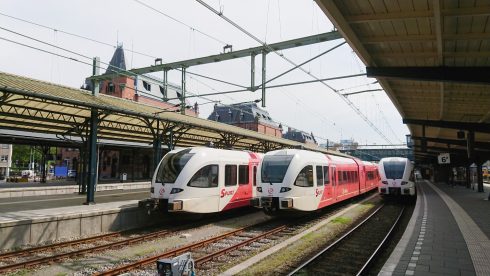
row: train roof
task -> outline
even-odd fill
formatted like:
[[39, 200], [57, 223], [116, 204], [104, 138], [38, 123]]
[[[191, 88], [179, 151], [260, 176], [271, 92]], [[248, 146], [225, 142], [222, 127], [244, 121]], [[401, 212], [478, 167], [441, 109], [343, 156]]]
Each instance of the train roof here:
[[263, 155], [264, 154], [255, 153], [250, 151], [238, 150], [219, 149], [215, 148], [201, 147], [191, 147], [187, 148], [181, 148], [170, 151], [173, 152], [179, 152], [183, 150], [190, 149], [190, 153], [203, 154], [212, 154], [221, 158], [222, 157], [227, 158], [232, 157], [236, 158], [237, 157], [247, 158], [260, 159]]

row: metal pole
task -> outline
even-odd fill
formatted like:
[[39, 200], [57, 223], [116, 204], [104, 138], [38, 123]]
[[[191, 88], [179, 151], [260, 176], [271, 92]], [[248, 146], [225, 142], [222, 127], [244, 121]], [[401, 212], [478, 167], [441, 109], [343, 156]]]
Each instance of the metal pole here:
[[[89, 175], [88, 187], [87, 192], [87, 199], [85, 204], [93, 204], [96, 202], [94, 200], [95, 186], [97, 182], [97, 137], [98, 117], [98, 113], [97, 109], [93, 108], [91, 110], [90, 130], [89, 139]], [[93, 60], [93, 76], [96, 76], [100, 74], [100, 58], [96, 56]], [[92, 96], [98, 96], [99, 90], [99, 81], [93, 81], [92, 90]]]
[[186, 104], [185, 100], [186, 96], [186, 68], [184, 67], [182, 67], [182, 89], [181, 104], [180, 106], [181, 110], [181, 114], [185, 115]]
[[266, 107], [266, 100], [265, 95], [266, 89], [265, 91], [266, 75], [266, 56], [267, 52], [266, 51], [262, 51], [262, 89], [262, 107]]
[[477, 167], [477, 182], [478, 192], [484, 192], [483, 181], [482, 167], [483, 163], [482, 162], [478, 162]]
[[255, 53], [251, 53], [251, 83], [250, 90], [252, 91], [256, 91], [255, 84], [255, 58], [256, 54]]
[[154, 162], [153, 166], [154, 170], [155, 171], [161, 158], [161, 137], [159, 127], [159, 119], [157, 122], [157, 127], [156, 134], [154, 138], [153, 146], [154, 154]]
[[163, 100], [166, 101], [168, 100], [168, 70], [164, 69], [166, 70], [163, 70]]
[[96, 109], [92, 109], [91, 112], [90, 130], [89, 143], [89, 178], [87, 194], [87, 199], [86, 204], [95, 204], [94, 198], [95, 186], [97, 182], [97, 137], [98, 117], [98, 113]]

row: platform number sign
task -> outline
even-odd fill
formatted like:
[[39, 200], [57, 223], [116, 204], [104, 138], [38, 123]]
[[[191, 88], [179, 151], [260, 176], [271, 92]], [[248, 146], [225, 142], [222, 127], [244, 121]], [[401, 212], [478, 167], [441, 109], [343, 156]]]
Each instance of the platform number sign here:
[[438, 156], [438, 163], [441, 164], [450, 164], [450, 154], [448, 153], [440, 153]]

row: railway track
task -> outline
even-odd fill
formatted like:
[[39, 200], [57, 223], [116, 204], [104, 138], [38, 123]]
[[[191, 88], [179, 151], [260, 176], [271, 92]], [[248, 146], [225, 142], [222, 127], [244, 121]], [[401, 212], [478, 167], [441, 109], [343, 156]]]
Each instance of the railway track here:
[[202, 274], [211, 275], [219, 273], [219, 268], [225, 263], [250, 254], [255, 250], [268, 246], [275, 241], [295, 234], [342, 210], [345, 205], [340, 204], [335, 208], [329, 210], [325, 210], [319, 217], [318, 214], [311, 214], [292, 220], [290, 218], [286, 221], [283, 219], [273, 220], [242, 228], [217, 236], [164, 252], [150, 256], [104, 271], [93, 274], [100, 276], [117, 275], [131, 271], [133, 275], [154, 273], [156, 261], [161, 259], [174, 257], [191, 251], [198, 274]]
[[[62, 242], [53, 244], [0, 254], [0, 274], [18, 269], [34, 267], [40, 265], [58, 262], [63, 259], [77, 257], [104, 250], [116, 248], [154, 239], [173, 234], [177, 231], [186, 230], [204, 225], [218, 220], [221, 218], [206, 219], [196, 222], [178, 225], [159, 230], [155, 226], [144, 229], [137, 229], [112, 233], [70, 241]], [[152, 231], [149, 233], [141, 234], [141, 232], [147, 232]], [[225, 219], [232, 215], [225, 215]], [[251, 212], [245, 211], [244, 215]]]
[[[169, 234], [172, 230], [160, 230], [154, 232], [129, 238], [124, 238], [123, 237], [123, 233], [114, 233], [77, 240], [48, 245], [19, 251], [5, 253], [0, 255], [0, 262], [5, 264], [0, 267], [0, 273], [22, 268], [26, 268], [39, 265], [56, 262], [62, 259], [79, 256], [86, 254], [103, 250], [136, 243], [164, 236]], [[69, 250], [73, 246], [85, 246], [91, 243], [99, 243], [98, 245], [73, 250]], [[123, 238], [122, 240], [111, 241], [103, 243], [108, 239], [112, 239], [113, 238]], [[51, 252], [53, 254], [43, 257], [38, 256], [44, 254]], [[55, 252], [60, 251], [67, 250], [69, 252]], [[21, 257], [20, 261], [16, 260]]]
[[[268, 221], [241, 228], [213, 237], [171, 250], [135, 261], [131, 263], [127, 264], [94, 274], [98, 276], [117, 275], [126, 272], [147, 267], [154, 271], [154, 265], [158, 259], [169, 258], [191, 251], [195, 256], [199, 256], [195, 262], [197, 267], [201, 266], [205, 263], [218, 257], [258, 240], [278, 233], [286, 229], [287, 225], [283, 223], [280, 223], [276, 226], [272, 227], [273, 224], [278, 224]], [[218, 244], [232, 244], [224, 248], [216, 249], [220, 247]], [[212, 252], [209, 252], [210, 248]]]
[[373, 262], [382, 251], [397, 227], [406, 207], [396, 204], [385, 204], [376, 209], [373, 213], [352, 229], [308, 260], [292, 271], [289, 275], [366, 275]]

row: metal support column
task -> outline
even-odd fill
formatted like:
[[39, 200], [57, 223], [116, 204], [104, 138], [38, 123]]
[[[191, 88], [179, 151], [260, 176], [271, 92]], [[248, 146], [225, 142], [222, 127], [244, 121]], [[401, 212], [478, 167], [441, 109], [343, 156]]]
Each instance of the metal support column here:
[[174, 149], [175, 148], [174, 141], [174, 136], [173, 129], [170, 129], [168, 132], [168, 140], [167, 138], [168, 144], [167, 144], [169, 151], [170, 151]]
[[265, 86], [266, 82], [266, 56], [267, 52], [266, 51], [262, 51], [262, 86], [261, 84], [262, 92], [262, 107], [266, 107], [266, 97], [265, 99], [266, 90]]
[[471, 172], [470, 170], [471, 162], [467, 162], [465, 169], [466, 173], [466, 188], [471, 188]]
[[481, 162], [477, 162], [477, 182], [478, 192], [484, 192], [483, 180], [483, 176], [482, 167], [483, 163]]
[[467, 134], [467, 155], [470, 162], [470, 163], [475, 162], [474, 146], [475, 142], [475, 135], [473, 131], [469, 131]]
[[163, 71], [163, 100], [166, 101], [167, 101], [168, 97], [168, 71], [169, 70], [165, 69]]
[[162, 148], [161, 133], [160, 135], [159, 124], [161, 122], [157, 121], [157, 127], [153, 143], [153, 153], [154, 157], [153, 166], [154, 171], [155, 171], [161, 159]]
[[254, 53], [252, 53], [251, 56], [251, 82], [250, 89], [252, 92], [256, 91], [255, 82], [255, 58], [256, 54]]
[[[88, 141], [89, 143], [89, 151], [88, 149], [89, 158], [88, 162], [89, 168], [88, 167], [89, 174], [87, 194], [87, 199], [85, 204], [95, 204], [94, 195], [95, 191], [95, 187], [97, 183], [97, 139], [98, 117], [98, 113], [97, 109], [93, 108], [91, 109], [90, 132]], [[100, 74], [100, 58], [96, 56], [93, 60], [93, 76], [96, 76]], [[92, 96], [98, 96], [99, 90], [99, 81], [93, 81]]]
[[87, 199], [86, 204], [93, 204], [95, 203], [94, 199], [95, 187], [97, 183], [97, 137], [98, 117], [98, 113], [96, 109], [92, 109], [91, 112], [90, 130], [89, 141], [89, 177], [87, 193]]
[[185, 101], [186, 95], [186, 68], [184, 67], [182, 67], [182, 85], [181, 83], [182, 89], [181, 103], [180, 106], [181, 110], [181, 114], [185, 115], [186, 105], [186, 99]]

